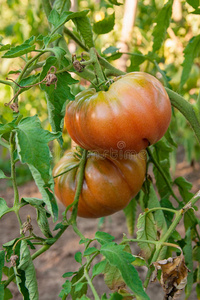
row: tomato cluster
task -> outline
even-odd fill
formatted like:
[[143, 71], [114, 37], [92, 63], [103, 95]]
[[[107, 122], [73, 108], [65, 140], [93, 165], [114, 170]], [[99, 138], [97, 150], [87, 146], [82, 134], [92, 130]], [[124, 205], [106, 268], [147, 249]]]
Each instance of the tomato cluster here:
[[[66, 107], [65, 124], [67, 130], [72, 139], [81, 147], [94, 152], [89, 152], [87, 159], [84, 176], [84, 180], [78, 206], [78, 216], [89, 218], [95, 218], [109, 215], [124, 208], [129, 202], [140, 190], [145, 177], [146, 169], [146, 156], [144, 156], [144, 149], [150, 145], [156, 143], [165, 133], [169, 125], [171, 118], [171, 105], [167, 94], [163, 86], [156, 78], [149, 74], [142, 72], [133, 72], [117, 78], [107, 91], [101, 91], [97, 92], [93, 88], [82, 92], [77, 95], [75, 101], [71, 101]], [[79, 176], [79, 169], [78, 167], [55, 178], [55, 192], [57, 196], [66, 207], [73, 202]], [[78, 158], [73, 151], [68, 151], [54, 168], [54, 176], [63, 173], [66, 168], [78, 163]]]

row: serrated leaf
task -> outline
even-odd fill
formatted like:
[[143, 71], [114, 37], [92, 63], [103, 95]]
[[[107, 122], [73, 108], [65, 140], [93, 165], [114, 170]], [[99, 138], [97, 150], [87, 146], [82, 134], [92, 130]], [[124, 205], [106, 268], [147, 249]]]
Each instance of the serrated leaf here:
[[5, 44], [7, 45], [4, 45], [0, 47], [0, 51], [5, 51], [11, 48], [11, 45], [9, 44]]
[[99, 262], [93, 266], [92, 273], [92, 277], [94, 277], [102, 273], [104, 273], [105, 268], [107, 263], [106, 260], [103, 260]]
[[70, 293], [72, 298], [72, 300], [76, 300], [80, 298], [82, 295], [87, 293], [87, 284], [84, 284], [82, 287], [83, 288], [79, 291], [75, 291], [75, 287], [74, 284], [83, 277], [83, 280], [82, 278], [81, 282], [85, 282], [87, 283], [87, 281], [83, 276], [84, 272], [84, 267], [81, 267], [75, 276], [73, 277], [71, 281], [72, 285], [72, 288]]
[[124, 281], [129, 288], [133, 291], [137, 299], [143, 300], [148, 299], [150, 299], [143, 289], [142, 282], [139, 277], [137, 272], [132, 264], [131, 264], [135, 259], [131, 254], [124, 251], [124, 246], [115, 244], [116, 243], [111, 242], [112, 243], [103, 244], [100, 250], [101, 254], [106, 257], [106, 258], [112, 266], [114, 266], [118, 268], [122, 276]]
[[200, 35], [198, 35], [190, 39], [190, 40], [188, 44], [184, 50], [184, 57], [182, 74], [181, 77], [180, 88], [181, 90], [183, 86], [186, 82], [189, 77], [192, 67], [194, 59], [199, 56], [200, 52]]
[[95, 234], [95, 239], [102, 245], [106, 243], [112, 242], [115, 238], [116, 237], [114, 237], [109, 234], [105, 232], [97, 231]]
[[197, 9], [200, 5], [200, 4], [199, 0], [187, 0], [185, 1], [195, 9]]
[[71, 6], [71, 1], [69, 0], [55, 0], [53, 4], [53, 9], [55, 9], [59, 14], [65, 11], [69, 11]]
[[27, 244], [25, 240], [21, 240], [20, 252], [20, 256], [19, 265], [17, 266], [16, 279], [17, 284], [20, 291], [26, 297], [28, 297], [24, 299], [34, 300], [38, 300], [39, 298], [37, 283], [35, 270], [31, 257]]
[[72, 20], [75, 24], [79, 32], [85, 43], [85, 45], [89, 47], [89, 48], [94, 46], [92, 30], [89, 18], [86, 15], [88, 14], [89, 10], [84, 10], [79, 12], [75, 12], [67, 11], [69, 12], [64, 11], [61, 15], [54, 9], [50, 12], [49, 19], [48, 17], [49, 22], [53, 24], [55, 28], [54, 31], [58, 30], [60, 27], [64, 25], [67, 21]]
[[133, 198], [128, 205], [124, 210], [125, 215], [126, 219], [126, 222], [129, 234], [132, 235], [133, 235], [134, 231], [136, 217], [137, 207], [137, 203], [135, 198]]
[[169, 26], [172, 13], [172, 10], [173, 0], [169, 0], [163, 7], [159, 13], [158, 14], [155, 21], [157, 23], [156, 26], [155, 26], [152, 34], [154, 38], [153, 45], [153, 52], [155, 52], [159, 50], [160, 49], [165, 38], [166, 33], [167, 29]]
[[[158, 162], [159, 162], [160, 166], [168, 179], [169, 182], [172, 183], [172, 180], [170, 172], [170, 154], [173, 150], [173, 149], [168, 143], [164, 137], [163, 139], [158, 142], [154, 145], [153, 146], [153, 154]], [[166, 181], [160, 173], [158, 169], [154, 165], [153, 170], [156, 181], [156, 186], [161, 197], [162, 198], [168, 197], [171, 192], [166, 182]]]
[[97, 22], [93, 24], [93, 31], [97, 34], [105, 34], [111, 31], [111, 29], [112, 31], [115, 24], [115, 13], [114, 13], [110, 15], [109, 15], [102, 20]]
[[13, 47], [2, 56], [2, 58], [12, 58], [21, 56], [30, 52], [34, 50], [35, 50], [35, 45], [32, 44], [35, 42], [35, 37], [33, 36], [27, 40], [22, 44], [15, 47]]
[[187, 203], [194, 195], [194, 194], [190, 192], [190, 191], [192, 187], [192, 183], [188, 182], [184, 177], [177, 177], [174, 182], [178, 187], [180, 194], [182, 197], [185, 203]]
[[192, 241], [191, 230], [189, 227], [186, 233], [185, 239], [186, 244], [183, 249], [183, 251], [185, 259], [186, 264], [190, 271], [188, 274], [187, 279], [187, 284], [185, 290], [185, 295], [186, 295], [185, 299], [188, 299], [192, 291], [193, 281], [193, 265], [192, 248]]
[[48, 45], [61, 37], [62, 37], [62, 35], [58, 33], [56, 33], [54, 34], [49, 36], [45, 36], [43, 39], [45, 47], [49, 46]]
[[146, 258], [147, 260], [151, 256], [155, 248], [155, 245], [150, 243], [149, 244], [146, 242], [140, 242], [140, 240], [145, 240], [156, 241], [157, 237], [157, 233], [155, 221], [152, 213], [150, 212], [151, 213], [146, 213], [140, 214], [138, 220], [137, 225], [138, 231], [137, 229], [137, 234], [138, 244], [142, 251], [142, 256]]
[[117, 266], [111, 265], [106, 259], [107, 265], [106, 263], [105, 269], [103, 273], [104, 273], [104, 281], [106, 285], [107, 285], [110, 290], [115, 291], [119, 290], [122, 286], [123, 288], [125, 284], [122, 276], [120, 271]]
[[51, 233], [48, 221], [48, 217], [47, 212], [44, 207], [44, 203], [45, 204], [41, 199], [33, 198], [29, 198], [25, 197], [27, 198], [23, 198], [23, 202], [24, 201], [28, 203], [32, 206], [36, 208], [37, 214], [37, 223], [40, 229], [44, 235], [45, 237], [50, 238], [52, 237], [52, 233]]
[[0, 220], [2, 216], [10, 211], [10, 209], [7, 205], [6, 201], [2, 198], [0, 196]]
[[[52, 85], [48, 87], [47, 86], [43, 84], [41, 85], [42, 89], [46, 92], [46, 95], [48, 107], [49, 118], [52, 129], [54, 132], [61, 131], [62, 131], [63, 127], [63, 123], [65, 112], [65, 106], [68, 100], [74, 100], [75, 96], [71, 93], [70, 89], [70, 85], [75, 83], [79, 81], [73, 79], [69, 73], [65, 72], [57, 75], [57, 88], [56, 88]], [[57, 60], [55, 57], [51, 57], [46, 60], [46, 63], [41, 74], [41, 80], [45, 77], [51, 66], [57, 66]]]
[[68, 280], [66, 280], [66, 281], [62, 286], [63, 289], [61, 291], [59, 295], [59, 297], [63, 299], [64, 296], [70, 293], [71, 289], [71, 282]]
[[54, 183], [50, 164], [51, 160], [51, 154], [48, 145], [49, 142], [60, 136], [60, 133], [52, 133], [42, 128], [40, 120], [37, 116], [23, 118], [19, 123], [16, 129], [16, 142], [18, 154], [20, 159], [22, 163], [26, 163], [28, 165], [34, 179], [42, 195], [43, 200], [46, 204], [49, 211], [56, 221], [58, 215], [58, 209], [56, 200], [54, 194]]
[[91, 24], [89, 18], [87, 16], [83, 16], [81, 17], [77, 17], [72, 19], [72, 20], [76, 26], [78, 31], [83, 39], [86, 46], [90, 48], [95, 46], [94, 45], [93, 36]]

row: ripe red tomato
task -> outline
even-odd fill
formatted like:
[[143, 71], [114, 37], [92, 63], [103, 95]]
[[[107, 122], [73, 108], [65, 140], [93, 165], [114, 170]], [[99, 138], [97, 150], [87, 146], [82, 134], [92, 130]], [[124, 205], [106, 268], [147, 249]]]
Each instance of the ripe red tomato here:
[[65, 124], [69, 134], [75, 142], [83, 148], [90, 150], [95, 150], [105, 154], [110, 154], [106, 151], [119, 150], [125, 151], [129, 150], [138, 152], [150, 145], [156, 143], [165, 133], [169, 125], [171, 118], [171, 104], [168, 96], [162, 84], [156, 78], [149, 74], [142, 72], [133, 72], [120, 77], [111, 85], [108, 91], [104, 91], [96, 92], [95, 89], [89, 89], [78, 94], [75, 100], [70, 102], [66, 107]]
[[[89, 153], [86, 162], [83, 185], [78, 204], [78, 216], [86, 218], [96, 218], [113, 214], [127, 206], [129, 202], [140, 190], [145, 177], [146, 167], [146, 155], [145, 151], [143, 151], [136, 155], [130, 155], [126, 158], [117, 159], [110, 157], [104, 157], [95, 153]], [[55, 178], [55, 193], [57, 197], [66, 207], [71, 204], [74, 200], [79, 174], [79, 168], [75, 168]], [[76, 165], [80, 160], [74, 151], [67, 151], [54, 168], [53, 175], [55, 176], [65, 171], [65, 169]]]

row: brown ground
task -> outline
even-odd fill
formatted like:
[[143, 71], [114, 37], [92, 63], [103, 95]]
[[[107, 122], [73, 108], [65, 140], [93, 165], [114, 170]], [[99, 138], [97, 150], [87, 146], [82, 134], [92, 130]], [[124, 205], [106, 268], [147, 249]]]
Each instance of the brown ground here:
[[[83, 246], [79, 244], [79, 239], [73, 231], [69, 228], [58, 241], [45, 253], [44, 253], [34, 261], [37, 275], [40, 300], [55, 300], [60, 299], [58, 296], [62, 285], [65, 281], [62, 277], [63, 273], [77, 269], [79, 267], [74, 258], [75, 252], [83, 250]], [[104, 226], [101, 230], [109, 233], [116, 237], [116, 241], [120, 242], [124, 233], [127, 233], [125, 218], [123, 212], [119, 212], [111, 217], [106, 218]], [[0, 245], [11, 240], [19, 235], [19, 230], [15, 216], [10, 214], [3, 217], [0, 224]], [[179, 163], [175, 176], [184, 176], [188, 180], [193, 182], [193, 192], [197, 192], [200, 185], [200, 164], [196, 164], [193, 168], [183, 161], [184, 162]], [[78, 226], [81, 232], [87, 237], [92, 238], [97, 230], [98, 226], [98, 220], [78, 218]], [[36, 197], [40, 198], [37, 188], [32, 181], [19, 188], [20, 195], [24, 197]], [[150, 284], [147, 291], [150, 299], [157, 300], [163, 299], [163, 291], [158, 282]], [[41, 234], [34, 220], [36, 219], [35, 210], [28, 206], [21, 209], [21, 217], [23, 221], [26, 221], [26, 215], [31, 215], [33, 225], [35, 234]], [[104, 292], [110, 293], [108, 289], [104, 284], [102, 276], [98, 276], [94, 282], [96, 288], [101, 296]], [[13, 191], [9, 188], [5, 188], [1, 190], [1, 197], [7, 200], [8, 204], [12, 205]], [[13, 282], [9, 286], [12, 292], [14, 300], [21, 300], [22, 298]], [[145, 266], [138, 269], [141, 279], [144, 279], [146, 272]], [[133, 244], [133, 253], [137, 255], [138, 251], [137, 246]], [[189, 298], [192, 300], [197, 298], [194, 290]], [[184, 227], [180, 224], [179, 229], [180, 233], [184, 235]], [[61, 214], [64, 209], [62, 205], [59, 205], [60, 211], [60, 221], [61, 219]], [[94, 299], [90, 290], [88, 292], [88, 296], [92, 299]], [[180, 299], [184, 299], [184, 292], [180, 298]], [[50, 228], [54, 228], [53, 223]]]

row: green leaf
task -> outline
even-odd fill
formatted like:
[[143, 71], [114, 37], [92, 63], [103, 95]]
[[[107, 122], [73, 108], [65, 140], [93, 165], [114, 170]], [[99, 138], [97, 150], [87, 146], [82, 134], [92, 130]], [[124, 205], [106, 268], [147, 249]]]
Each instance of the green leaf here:
[[[0, 300], [4, 300], [5, 299], [4, 296], [4, 286], [0, 281]], [[7, 299], [6, 298], [6, 300], [7, 300]]]
[[113, 46], [110, 46], [104, 50], [103, 53], [103, 54], [107, 55], [105, 54], [112, 54], [118, 52], [119, 49], [121, 49]]
[[192, 183], [188, 182], [184, 177], [177, 177], [174, 182], [178, 187], [180, 195], [182, 196], [184, 202], [187, 203], [194, 195], [194, 194], [190, 192], [190, 191], [192, 187]]
[[106, 260], [103, 260], [99, 262], [93, 266], [92, 273], [92, 278], [102, 273], [104, 273], [105, 268], [107, 263]]
[[16, 142], [18, 154], [21, 162], [27, 164], [40, 191], [49, 211], [56, 221], [58, 214], [58, 209], [56, 200], [54, 194], [54, 184], [51, 167], [50, 165], [51, 161], [51, 154], [48, 145], [49, 142], [60, 136], [60, 133], [52, 133], [46, 130], [41, 127], [41, 122], [37, 116], [23, 118], [19, 123], [16, 129]]
[[[154, 145], [153, 146], [153, 155], [159, 163], [160, 166], [168, 179], [169, 183], [172, 184], [172, 181], [170, 171], [170, 154], [173, 150], [173, 149], [166, 140], [164, 137], [163, 139], [158, 142]], [[168, 197], [170, 193], [171, 193], [167, 184], [165, 180], [158, 170], [154, 164], [153, 171], [155, 176], [156, 182], [156, 186], [161, 197], [162, 198]]]
[[64, 278], [73, 276], [74, 274], [74, 272], [67, 272], [65, 273], [64, 273], [62, 277]]
[[119, 6], [124, 4], [117, 1], [119, 0], [109, 0], [107, 1], [114, 5], [115, 5]]
[[21, 56], [30, 52], [34, 50], [35, 50], [35, 45], [32, 44], [34, 43], [36, 38], [33, 36], [27, 40], [22, 44], [12, 48], [3, 55], [2, 58], [12, 58]]
[[86, 15], [88, 14], [89, 10], [84, 10], [79, 12], [75, 12], [67, 11], [69, 12], [64, 11], [61, 15], [54, 9], [53, 9], [50, 14], [48, 19], [50, 23], [52, 23], [55, 27], [54, 31], [58, 30], [58, 29], [68, 21], [71, 20], [75, 23], [76, 27], [84, 41], [86, 46], [90, 47], [88, 48], [94, 47], [92, 29], [89, 18]]
[[153, 52], [155, 52], [159, 50], [160, 49], [165, 38], [166, 33], [167, 29], [169, 26], [172, 13], [172, 10], [173, 0], [169, 0], [163, 7], [158, 14], [155, 21], [157, 23], [156, 26], [155, 26], [152, 34], [154, 38], [153, 45]]
[[[168, 229], [167, 226], [163, 211], [161, 210], [156, 210], [153, 214], [157, 230], [158, 232], [159, 230], [159, 236], [162, 237], [162, 236], [167, 230]], [[161, 207], [160, 203], [157, 197], [156, 193], [154, 189], [153, 184], [150, 184], [149, 196], [148, 203], [148, 208], [150, 209], [154, 208]]]
[[133, 198], [128, 205], [124, 210], [125, 215], [126, 219], [126, 222], [129, 234], [132, 235], [134, 234], [134, 230], [136, 217], [137, 207], [137, 203], [135, 198]]
[[85, 15], [81, 16], [73, 17], [72, 21], [73, 21], [76, 26], [78, 31], [83, 39], [85, 44], [88, 48], [94, 47], [93, 35], [92, 30], [91, 24], [89, 19], [86, 15], [84, 16]]
[[147, 213], [140, 214], [137, 223], [137, 227], [138, 229], [137, 234], [138, 244], [142, 251], [142, 256], [146, 258], [147, 260], [151, 256], [155, 248], [155, 245], [153, 244], [148, 243], [144, 242], [140, 242], [141, 239], [144, 240], [156, 241], [157, 237], [157, 235], [156, 224], [152, 213], [150, 212], [151, 213], [145, 212]]
[[139, 277], [137, 272], [132, 264], [131, 264], [135, 259], [131, 254], [124, 251], [124, 246], [120, 245], [116, 245], [116, 244], [112, 242], [102, 245], [102, 246], [100, 250], [101, 254], [106, 257], [106, 258], [112, 266], [114, 266], [118, 268], [126, 285], [133, 291], [137, 299], [144, 300], [149, 298], [147, 294], [145, 292], [142, 285], [142, 282]]
[[94, 247], [90, 247], [88, 248], [84, 251], [84, 252], [83, 256], [87, 256], [95, 253], [98, 252], [98, 249]]
[[95, 239], [102, 245], [106, 243], [112, 242], [115, 238], [109, 234], [104, 232], [98, 231], [95, 233]]
[[0, 47], [0, 51], [5, 51], [11, 48], [11, 45], [9, 44], [5, 44], [7, 45], [4, 45]]
[[7, 287], [4, 291], [4, 296], [3, 300], [6, 300], [13, 299], [13, 296], [11, 292]]
[[31, 257], [27, 244], [25, 240], [21, 240], [20, 253], [20, 257], [19, 264], [17, 267], [17, 273], [15, 270], [17, 284], [20, 291], [25, 297], [25, 299], [34, 300], [38, 300], [39, 298], [37, 283], [35, 270]]
[[189, 227], [186, 233], [185, 240], [186, 244], [183, 249], [183, 251], [185, 259], [186, 264], [190, 271], [188, 274], [187, 279], [187, 284], [185, 290], [185, 299], [188, 299], [192, 291], [193, 281], [193, 265], [192, 248], [192, 241], [191, 230]]
[[134, 254], [135, 260], [131, 263], [135, 266], [139, 266], [138, 267], [144, 266], [148, 267], [148, 265], [143, 257], [139, 256], [135, 256]]
[[97, 34], [105, 34], [111, 31], [111, 29], [112, 31], [115, 24], [115, 13], [114, 13], [110, 15], [109, 15], [102, 20], [98, 22], [94, 23], [93, 27], [93, 31]]
[[200, 4], [199, 0], [187, 0], [185, 1], [195, 9], [197, 9], [200, 5]]
[[191, 13], [193, 14], [200, 14], [200, 8], [196, 9], [196, 10]]
[[48, 214], [44, 207], [44, 203], [45, 204], [41, 199], [33, 198], [23, 198], [22, 200], [28, 203], [32, 206], [36, 208], [37, 214], [37, 223], [38, 225], [45, 237], [49, 238], [53, 237], [51, 232], [50, 229], [48, 221]]
[[[62, 131], [63, 127], [63, 122], [65, 114], [65, 108], [67, 101], [72, 100], [74, 100], [75, 96], [71, 93], [70, 89], [70, 85], [71, 85], [78, 82], [77, 80], [73, 79], [69, 73], [65, 72], [61, 73], [63, 74], [58, 74], [57, 77], [57, 88], [56, 88], [52, 85], [48, 87], [44, 84], [41, 85], [42, 89], [46, 92], [46, 95], [48, 107], [49, 118], [52, 129], [54, 132], [61, 131]], [[51, 57], [47, 59], [41, 75], [41, 81], [46, 76], [51, 66], [57, 66], [57, 61], [56, 57]]]
[[64, 296], [70, 293], [71, 289], [71, 282], [69, 280], [65, 280], [67, 281], [62, 285], [63, 289], [61, 291], [59, 295], [59, 297], [63, 299], [63, 295]]
[[[72, 298], [72, 300], [76, 300], [80, 298], [83, 295], [87, 293], [87, 284], [85, 284], [83, 285], [81, 290], [77, 291], [75, 289], [75, 283], [80, 280], [83, 276], [84, 272], [84, 267], [81, 267], [77, 273], [72, 279], [71, 281], [72, 285], [72, 288], [70, 293]], [[84, 282], [87, 283], [87, 281], [84, 277], [80, 282]]]
[[59, 14], [65, 11], [69, 11], [71, 6], [71, 1], [69, 0], [55, 0], [53, 4], [53, 9], [55, 9]]
[[10, 209], [7, 205], [6, 201], [2, 198], [0, 196], [0, 220], [2, 216], [10, 211]]
[[79, 251], [75, 253], [75, 259], [78, 263], [82, 264], [82, 253]]
[[0, 179], [4, 179], [9, 178], [9, 176], [8, 178], [0, 168]]
[[183, 86], [186, 82], [189, 77], [192, 67], [194, 59], [199, 56], [200, 52], [200, 34], [190, 39], [190, 40], [188, 44], [184, 50], [184, 57], [182, 74], [181, 77], [180, 88], [181, 90]]
[[49, 36], [45, 36], [43, 39], [45, 47], [49, 46], [48, 45], [61, 37], [62, 37], [62, 35], [58, 33], [56, 33], [54, 34]]
[[111, 265], [106, 259], [106, 264], [105, 268], [103, 272], [104, 276], [104, 281], [106, 285], [107, 285], [110, 290], [114, 291], [120, 289], [118, 288], [125, 285], [124, 280], [118, 267], [114, 265]]

